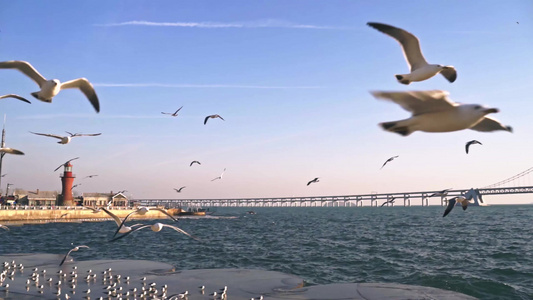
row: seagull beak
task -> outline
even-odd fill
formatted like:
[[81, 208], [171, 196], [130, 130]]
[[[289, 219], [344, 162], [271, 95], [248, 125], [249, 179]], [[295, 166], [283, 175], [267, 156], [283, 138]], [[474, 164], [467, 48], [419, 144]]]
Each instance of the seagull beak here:
[[495, 108], [488, 108], [490, 109], [486, 109], [485, 111], [487, 114], [492, 113], [498, 113], [499, 111], [499, 109]]

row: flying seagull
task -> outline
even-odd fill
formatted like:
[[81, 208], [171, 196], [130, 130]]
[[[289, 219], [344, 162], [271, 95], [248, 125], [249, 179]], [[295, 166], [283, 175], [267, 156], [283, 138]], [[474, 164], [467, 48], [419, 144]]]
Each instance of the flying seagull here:
[[450, 187], [449, 189], [447, 189], [433, 193], [432, 195], [428, 196], [429, 197], [439, 196], [442, 197], [446, 196], [451, 189]]
[[164, 227], [168, 227], [173, 229], [190, 237], [196, 240], [200, 240], [194, 236], [191, 235], [185, 231], [176, 226], [169, 225], [160, 223], [156, 223], [152, 225], [144, 225], [130, 231], [120, 236], [113, 238], [113, 239], [109, 241], [112, 242], [122, 238], [136, 231], [140, 230], [144, 228], [150, 228], [152, 231], [157, 232], [161, 231]]
[[81, 185], [81, 183], [79, 184], [73, 185], [72, 188], [74, 188]]
[[204, 121], [204, 125], [206, 124], [209, 118], [219, 118], [223, 120], [224, 122], [224, 120], [220, 115], [216, 114], [214, 115], [210, 115], [206, 117], [205, 117]]
[[25, 61], [7, 61], [3, 62], [0, 62], [0, 69], [17, 69], [24, 74], [29, 77], [39, 85], [40, 91], [31, 93], [31, 95], [37, 99], [48, 103], [52, 103], [52, 98], [58, 94], [62, 89], [76, 88], [80, 90], [88, 99], [96, 111], [97, 113], [100, 110], [99, 101], [93, 86], [86, 78], [79, 78], [62, 83], [56, 79], [48, 80], [41, 75], [31, 64]]
[[117, 216], [111, 212], [107, 209], [103, 207], [102, 206], [99, 210], [103, 211], [106, 213], [114, 220], [118, 227], [118, 229], [117, 233], [127, 233], [131, 231], [132, 231], [133, 228], [144, 225], [145, 224], [136, 224], [129, 226], [124, 225], [122, 220]]
[[390, 204], [394, 204], [395, 200], [395, 198], [393, 197], [390, 199], [389, 199], [382, 204], [381, 207], [382, 207], [387, 204], [390, 203]]
[[183, 189], [187, 186], [182, 186], [184, 187], [180, 187], [179, 189], [174, 188], [175, 191], [179, 193], [183, 190], [181, 189]]
[[81, 248], [89, 248], [88, 246], [84, 245], [81, 245], [77, 246], [68, 251], [68, 252], [62, 260], [59, 265], [60, 266], [64, 263], [66, 259], [70, 254], [73, 251], [77, 251]]
[[449, 214], [454, 207], [457, 202], [461, 203], [463, 210], [466, 210], [468, 206], [468, 201], [465, 197], [461, 196], [458, 196], [448, 200], [448, 204], [443, 215], [443, 217], [444, 217]]
[[87, 176], [86, 176], [82, 179], [91, 178], [98, 176], [99, 175], [89, 175]]
[[0, 96], [0, 99], [9, 98], [14, 98], [31, 104], [31, 102], [24, 98], [18, 95], [14, 94], [6, 94], [8, 95], [4, 95]]
[[3, 153], [18, 155], [23, 155], [25, 154], [21, 151], [16, 149], [6, 147], [2, 147], [1, 149], [0, 147], [0, 153], [5, 154]]
[[118, 191], [117, 194], [122, 193], [120, 194], [127, 192], [127, 190], [120, 190], [122, 191]]
[[54, 172], [56, 171], [63, 166], [67, 164], [71, 161], [78, 159], [80, 158], [78, 157], [71, 159], [64, 163], [58, 166], [54, 171]]
[[423, 91], [391, 92], [383, 91], [372, 91], [371, 93], [375, 98], [382, 99], [394, 102], [399, 105], [404, 109], [412, 113], [412, 117], [407, 119], [396, 121], [380, 123], [380, 125], [384, 130], [397, 133], [403, 136], [409, 136], [413, 131], [436, 132], [448, 132], [466, 129], [470, 129], [478, 131], [489, 131], [502, 130], [502, 125], [496, 120], [487, 118], [486, 115], [490, 113], [495, 113], [499, 111], [497, 108], [487, 108], [477, 104], [464, 104], [456, 103], [448, 98], [449, 93], [445, 91], [437, 90]]
[[210, 181], [216, 181], [214, 180], [222, 179], [223, 176], [225, 171], [226, 171], [226, 168], [224, 168], [224, 169], [220, 176], [213, 179]]
[[0, 228], [5, 229], [3, 230], [9, 231], [10, 230], [9, 227], [8, 227], [4, 225], [0, 224]]
[[172, 116], [175, 117], [177, 116], [179, 111], [181, 110], [183, 106], [180, 107], [180, 108], [173, 113], [161, 112], [163, 114], [167, 114]]
[[200, 162], [195, 160], [196, 161], [192, 161], [190, 164], [191, 167], [194, 163], [196, 163], [200, 165], [202, 164]]
[[469, 152], [469, 147], [473, 144], [478, 144], [482, 145], [482, 143], [476, 140], [472, 140], [468, 142], [467, 142], [465, 146], [466, 153], [468, 154]]
[[7, 174], [2, 174], [0, 177], [4, 177], [8, 174], [6, 173]]
[[428, 64], [421, 51], [418, 38], [412, 34], [402, 29], [381, 23], [368, 22], [367, 25], [376, 29], [390, 36], [395, 39], [401, 44], [404, 55], [410, 68], [410, 73], [395, 75], [396, 79], [401, 83], [407, 85], [415, 81], [422, 81], [430, 78], [440, 73], [450, 82], [454, 82], [457, 77], [457, 72], [453, 66], [444, 66], [436, 64]]
[[390, 162], [396, 158], [400, 156], [397, 156], [399, 155], [391, 157], [390, 158], [386, 160], [380, 169], [381, 169], [389, 162]]
[[319, 177], [315, 178], [308, 182], [307, 185], [308, 187], [311, 183], [315, 183], [319, 182], [319, 178], [317, 178]]
[[73, 134], [69, 132], [66, 132], [70, 135], [68, 136], [62, 136], [53, 134], [49, 134], [32, 132], [30, 130], [30, 133], [43, 136], [51, 137], [55, 138], [60, 139], [60, 141], [56, 143], [63, 144], [68, 144], [71, 140], [73, 137], [88, 136], [96, 136], [101, 135], [101, 133], [89, 134], [85, 134], [77, 133]]
[[136, 214], [144, 215], [151, 210], [156, 210], [161, 212], [165, 214], [170, 217], [170, 218], [176, 222], [179, 220], [177, 219], [165, 210], [161, 208], [150, 208], [143, 206], [141, 206], [134, 211], [130, 213], [124, 218], [114, 235], [115, 236], [119, 233], [121, 229], [124, 225], [127, 220], [131, 215]]

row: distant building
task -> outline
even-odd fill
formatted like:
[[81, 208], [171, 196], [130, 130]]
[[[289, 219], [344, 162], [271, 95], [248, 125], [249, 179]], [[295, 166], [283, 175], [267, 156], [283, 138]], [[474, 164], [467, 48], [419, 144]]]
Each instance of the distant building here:
[[53, 206], [57, 205], [58, 193], [57, 191], [41, 191], [38, 189], [35, 191], [28, 191], [20, 189], [15, 189], [13, 196], [17, 199], [16, 203], [20, 205], [41, 206]]
[[128, 206], [128, 198], [121, 193], [115, 193], [112, 192], [108, 193], [82, 193], [82, 200], [83, 206], [97, 206], [95, 207], [104, 206], [108, 206], [108, 205], [116, 207], [124, 207]]

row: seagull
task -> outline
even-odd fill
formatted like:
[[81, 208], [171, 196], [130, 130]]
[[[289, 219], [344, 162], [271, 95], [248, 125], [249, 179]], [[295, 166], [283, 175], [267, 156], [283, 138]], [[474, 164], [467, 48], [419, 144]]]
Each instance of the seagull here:
[[191, 167], [194, 163], [198, 163], [196, 164], [201, 165], [201, 163], [200, 162], [195, 160], [196, 161], [192, 161], [190, 164]]
[[8, 174], [6, 173], [7, 174], [2, 174], [0, 177], [4, 177]]
[[16, 149], [6, 147], [2, 147], [1, 149], [0, 147], [0, 153], [2, 154], [6, 153], [9, 154], [20, 155], [24, 155], [24, 152], [21, 151]]
[[93, 214], [101, 212], [103, 210], [100, 208], [95, 208], [87, 206], [82, 206], [85, 208], [92, 210], [92, 213], [95, 213]]
[[135, 224], [131, 226], [129, 226], [123, 225], [123, 220], [122, 220], [117, 216], [108, 210], [108, 209], [101, 207], [100, 210], [105, 212], [106, 213], [114, 220], [118, 227], [118, 233], [127, 233], [131, 231], [132, 231], [133, 228], [144, 225], [145, 224]]
[[448, 200], [448, 204], [443, 215], [443, 217], [444, 217], [449, 214], [454, 207], [457, 202], [461, 203], [463, 210], [466, 210], [468, 206], [468, 201], [465, 197], [461, 196], [458, 196]]
[[56, 171], [63, 166], [69, 163], [70, 161], [75, 160], [80, 158], [78, 157], [71, 159], [57, 167], [54, 171], [54, 172]]
[[431, 197], [438, 196], [442, 197], [446, 196], [451, 189], [450, 187], [449, 189], [441, 190], [443, 191], [436, 192], [429, 196], [427, 197]]
[[187, 186], [182, 186], [184, 187], [180, 187], [179, 189], [174, 188], [175, 191], [179, 193], [183, 190], [181, 189], [183, 189]]
[[216, 114], [214, 115], [210, 115], [206, 117], [205, 116], [204, 124], [204, 126], [207, 122], [209, 118], [219, 118], [223, 120], [224, 122], [224, 120], [220, 115]]
[[0, 228], [5, 229], [3, 230], [9, 231], [10, 230], [7, 226], [0, 224]]
[[407, 85], [415, 81], [422, 81], [431, 78], [440, 72], [448, 81], [453, 83], [457, 77], [457, 72], [453, 66], [444, 66], [436, 64], [428, 64], [421, 51], [418, 38], [412, 34], [402, 29], [385, 24], [369, 22], [367, 25], [376, 29], [390, 36], [395, 39], [401, 44], [404, 55], [410, 68], [411, 73], [405, 74], [395, 75], [396, 79], [401, 83]]
[[381, 169], [389, 162], [390, 162], [396, 158], [400, 156], [397, 156], [399, 155], [391, 157], [388, 159], [387, 159], [380, 169]]
[[48, 80], [45, 78], [29, 63], [25, 61], [7, 61], [3, 62], [0, 62], [0, 69], [17, 69], [24, 74], [29, 77], [39, 85], [40, 91], [31, 93], [31, 95], [39, 100], [49, 103], [52, 103], [52, 98], [58, 94], [62, 89], [76, 88], [80, 90], [88, 99], [96, 111], [97, 113], [100, 110], [99, 101], [93, 86], [86, 78], [80, 78], [61, 83], [58, 79]]
[[127, 192], [127, 190], [120, 190], [122, 191], [118, 191], [117, 194], [121, 193], [120, 194]]
[[18, 95], [14, 94], [6, 94], [8, 95], [4, 95], [0, 96], [0, 99], [9, 98], [14, 98], [31, 104], [31, 102], [24, 98]]
[[86, 176], [82, 179], [91, 178], [98, 176], [99, 175], [89, 175], [87, 176]]
[[482, 145], [482, 143], [476, 140], [472, 140], [468, 142], [467, 142], [465, 146], [466, 153], [468, 154], [469, 152], [469, 147], [473, 144], [478, 144]]
[[172, 116], [175, 117], [177, 116], [179, 111], [181, 110], [183, 106], [180, 107], [180, 108], [173, 113], [160, 112], [163, 114], [167, 114]]
[[150, 208], [143, 206], [142, 206], [130, 213], [124, 218], [114, 235], [114, 237], [118, 234], [124, 225], [127, 220], [131, 215], [136, 214], [145, 215], [148, 211], [152, 210], [156, 210], [161, 212], [165, 214], [170, 217], [170, 218], [176, 222], [179, 220], [177, 219], [165, 210], [160, 208]]
[[74, 188], [81, 185], [81, 183], [79, 184], [73, 185], [72, 188]]
[[194, 236], [191, 235], [185, 231], [176, 226], [169, 225], [160, 223], [156, 223], [152, 225], [147, 225], [141, 226], [126, 233], [120, 236], [113, 238], [113, 239], [109, 241], [112, 242], [122, 238], [136, 231], [140, 230], [144, 228], [150, 228], [152, 231], [157, 232], [161, 231], [164, 227], [168, 227], [173, 229], [190, 237], [196, 240], [200, 240]]
[[80, 245], [78, 246], [77, 246], [68, 251], [68, 252], [62, 260], [59, 265], [60, 266], [64, 263], [66, 259], [72, 251], [77, 251], [81, 248], [89, 248], [88, 246], [84, 245]]
[[388, 203], [393, 204], [395, 202], [395, 198], [393, 197], [390, 199], [389, 199], [380, 206], [382, 207]]
[[226, 170], [226, 168], [224, 168], [224, 169], [220, 176], [213, 179], [210, 181], [216, 181], [214, 180], [222, 179], [223, 175]]
[[[449, 92], [438, 90], [430, 90], [428, 91], [388, 92], [384, 91], [372, 91], [371, 93], [375, 98], [388, 100], [396, 103], [406, 110], [412, 113], [412, 117], [407, 119], [396, 121], [380, 123], [380, 125], [384, 130], [397, 133], [403, 136], [409, 136], [413, 131], [436, 132], [448, 132], [466, 129], [470, 129], [478, 131], [490, 131], [501, 130], [497, 125], [497, 121], [484, 117], [490, 113], [495, 113], [499, 111], [497, 108], [487, 108], [477, 104], [464, 104], [456, 103], [448, 98]], [[480, 121], [484, 124], [479, 125]]]
[[96, 136], [101, 135], [101, 133], [91, 134], [83, 134], [77, 133], [73, 134], [69, 132], [66, 132], [70, 135], [68, 136], [62, 136], [53, 134], [49, 134], [32, 132], [31, 131], [29, 132], [38, 135], [40, 135], [60, 139], [60, 141], [56, 143], [63, 144], [68, 144], [71, 140], [73, 137], [86, 136]]
[[482, 132], [487, 132], [500, 130], [507, 131], [512, 133], [513, 131], [512, 127], [510, 126], [506, 126], [502, 124], [498, 121], [490, 117], [486, 116], [481, 121], [472, 127], [470, 129]]
[[315, 183], [319, 182], [319, 178], [317, 178], [319, 177], [315, 178], [308, 182], [307, 185], [308, 187], [311, 183]]

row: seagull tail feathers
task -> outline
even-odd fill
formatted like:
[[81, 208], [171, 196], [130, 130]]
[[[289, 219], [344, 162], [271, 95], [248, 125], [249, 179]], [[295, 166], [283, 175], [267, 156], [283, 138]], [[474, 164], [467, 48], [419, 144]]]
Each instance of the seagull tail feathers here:
[[396, 79], [401, 83], [407, 85], [411, 84], [410, 83], [410, 81], [403, 76], [405, 75], [395, 75]]
[[394, 122], [386, 122], [378, 124], [384, 129], [384, 130], [392, 132], [397, 133], [403, 136], [407, 136], [411, 134], [412, 133], [407, 126], [397, 126], [399, 125], [397, 121], [392, 121]]

